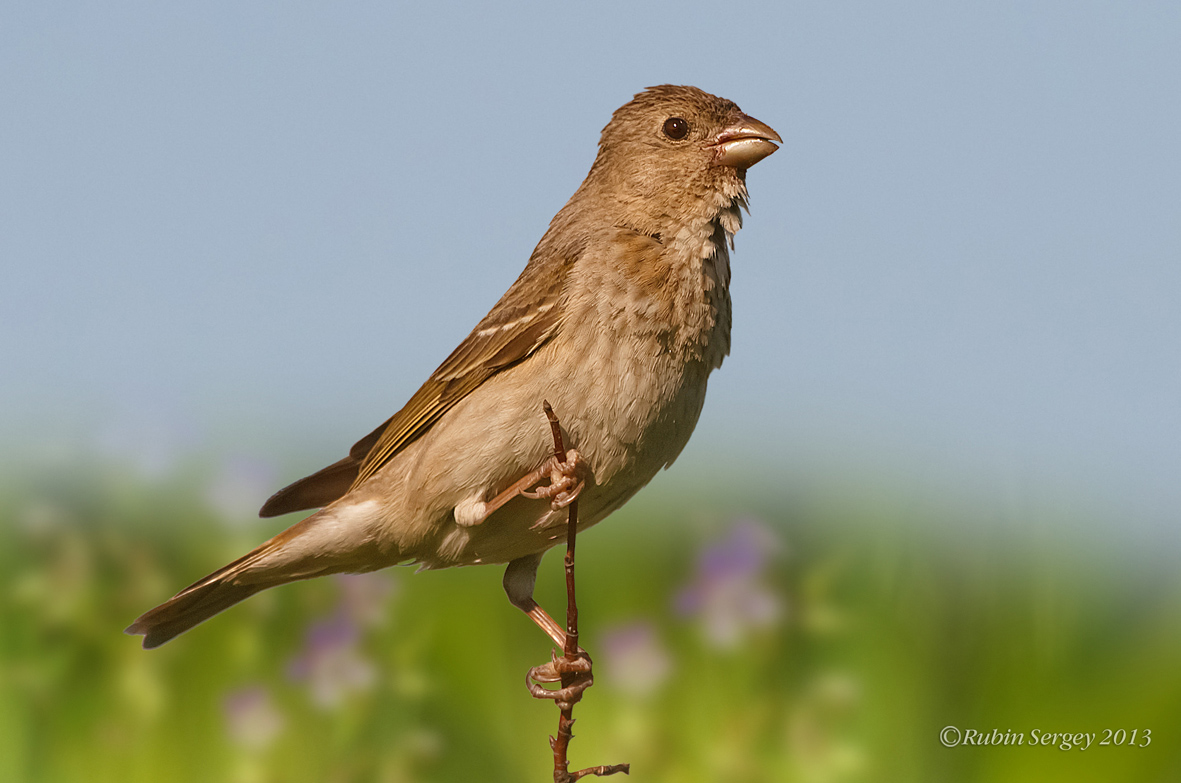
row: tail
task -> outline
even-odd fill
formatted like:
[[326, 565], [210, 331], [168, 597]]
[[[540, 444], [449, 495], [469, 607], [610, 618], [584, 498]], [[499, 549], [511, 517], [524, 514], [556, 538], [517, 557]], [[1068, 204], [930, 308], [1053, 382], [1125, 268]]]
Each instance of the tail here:
[[125, 629], [125, 634], [144, 635], [143, 648], [149, 649], [157, 647], [235, 604], [272, 585], [260, 584], [235, 584], [232, 575], [223, 573], [234, 566], [231, 564], [197, 582], [179, 593], [168, 601], [146, 612]]
[[[144, 636], [143, 649], [155, 648], [239, 602], [264, 589], [294, 581], [342, 571], [369, 570], [375, 566], [366, 567], [352, 558], [335, 557], [314, 545], [323, 542], [320, 536], [312, 535], [293, 545], [294, 540], [306, 534], [315, 532], [324, 511], [305, 519], [266, 542], [251, 552], [189, 586], [164, 603], [143, 614], [124, 631], [128, 634]], [[361, 554], [355, 550], [350, 554]]]

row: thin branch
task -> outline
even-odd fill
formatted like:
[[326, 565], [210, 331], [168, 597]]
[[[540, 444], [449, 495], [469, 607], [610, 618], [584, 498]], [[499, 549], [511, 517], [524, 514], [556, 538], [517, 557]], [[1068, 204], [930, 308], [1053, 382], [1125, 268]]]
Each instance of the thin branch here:
[[[569, 505], [567, 541], [567, 546], [564, 562], [568, 600], [566, 638], [564, 649], [566, 659], [572, 661], [578, 658], [578, 614], [575, 583], [575, 553], [577, 530], [577, 515], [578, 505], [576, 497]], [[554, 444], [555, 458], [560, 462], [565, 461], [565, 449], [559, 421], [548, 401], [543, 401], [543, 409], [550, 423]]]
[[[549, 663], [531, 670], [529, 679], [539, 681], [560, 681], [560, 689], [551, 691], [528, 681], [530, 691], [535, 697], [553, 699], [560, 710], [557, 736], [549, 738], [554, 757], [554, 783], [570, 783], [586, 776], [605, 776], [620, 772], [629, 773], [630, 764], [606, 765], [569, 772], [568, 746], [573, 737], [573, 708], [593, 681], [589, 656], [579, 648], [578, 614], [575, 585], [575, 555], [578, 504], [576, 496], [568, 505], [567, 546], [564, 560], [567, 590], [567, 611], [566, 638], [562, 658], [555, 658]], [[543, 401], [543, 408], [550, 424], [554, 442], [554, 456], [559, 464], [565, 464], [567, 456], [558, 419], [548, 401]]]

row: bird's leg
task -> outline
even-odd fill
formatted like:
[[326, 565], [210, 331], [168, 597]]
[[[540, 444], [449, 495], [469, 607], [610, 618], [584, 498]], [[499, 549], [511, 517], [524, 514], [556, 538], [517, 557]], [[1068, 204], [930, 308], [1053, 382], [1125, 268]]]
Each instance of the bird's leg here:
[[483, 503], [480, 508], [480, 522], [486, 519], [493, 513], [514, 498], [520, 495], [543, 479], [549, 470], [548, 463], [523, 477], [491, 500]]
[[[560, 706], [577, 700], [576, 696], [592, 684], [591, 659], [584, 649], [578, 648], [576, 657], [572, 659], [552, 653], [551, 661], [530, 670], [527, 681], [530, 692], [537, 698], [554, 699]], [[510, 602], [526, 613], [554, 642], [560, 650], [565, 648], [567, 639], [565, 631], [532, 597], [537, 571], [542, 555], [536, 554], [514, 560], [509, 563], [504, 576], [503, 585]], [[556, 690], [547, 690], [537, 683], [561, 681], [563, 674], [574, 675], [574, 680], [569, 686]]]
[[[471, 519], [463, 524], [472, 525], [480, 524], [515, 497], [522, 496], [532, 499], [550, 499], [552, 508], [556, 510], [567, 507], [576, 498], [585, 485], [584, 471], [585, 463], [576, 450], [570, 450], [563, 461], [553, 456], [542, 466], [524, 476], [491, 500], [476, 504], [472, 511]], [[548, 476], [550, 481], [549, 485], [528, 491]]]
[[543, 554], [537, 554], [516, 559], [510, 562], [504, 574], [503, 585], [506, 593], [511, 603], [526, 613], [535, 624], [550, 637], [558, 647], [564, 649], [566, 642], [566, 633], [560, 624], [556, 621], [534, 600], [532, 595], [536, 579], [536, 573]]

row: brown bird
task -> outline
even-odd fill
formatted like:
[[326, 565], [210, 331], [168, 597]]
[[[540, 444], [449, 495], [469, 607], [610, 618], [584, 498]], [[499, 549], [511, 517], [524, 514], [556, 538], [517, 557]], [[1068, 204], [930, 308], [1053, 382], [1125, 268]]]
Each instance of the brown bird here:
[[[503, 584], [509, 596], [561, 646], [565, 634], [531, 599], [537, 568], [544, 552], [565, 540], [566, 512], [560, 507], [579, 492], [579, 530], [597, 523], [622, 505], [681, 453], [699, 417], [710, 372], [721, 365], [730, 348], [731, 309], [729, 253], [747, 198], [746, 169], [777, 150], [778, 134], [730, 102], [693, 87], [664, 85], [648, 89], [617, 110], [602, 132], [598, 154], [584, 182], [552, 221], [517, 281], [399, 412], [353, 446], [347, 457], [279, 491], [262, 506], [261, 517], [321, 508], [245, 556], [202, 579], [137, 619], [126, 632], [144, 635], [143, 647], [154, 648], [258, 591], [288, 582], [341, 572], [367, 572], [405, 562], [429, 569], [485, 563], [509, 563]], [[543, 398], [553, 404], [572, 452], [558, 465], [541, 408]], [[534, 494], [522, 492], [552, 474], [552, 486]]]

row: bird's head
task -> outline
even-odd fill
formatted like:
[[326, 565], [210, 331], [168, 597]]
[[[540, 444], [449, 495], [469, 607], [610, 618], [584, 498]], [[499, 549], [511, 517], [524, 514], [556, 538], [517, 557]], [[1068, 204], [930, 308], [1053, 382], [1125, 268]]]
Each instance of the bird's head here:
[[745, 173], [748, 168], [777, 150], [781, 137], [767, 125], [743, 113], [735, 103], [689, 86], [663, 85], [646, 89], [616, 111], [602, 133], [599, 152], [589, 178], [630, 209], [673, 216], [693, 211], [692, 204], [717, 193], [728, 199], [745, 196]]

